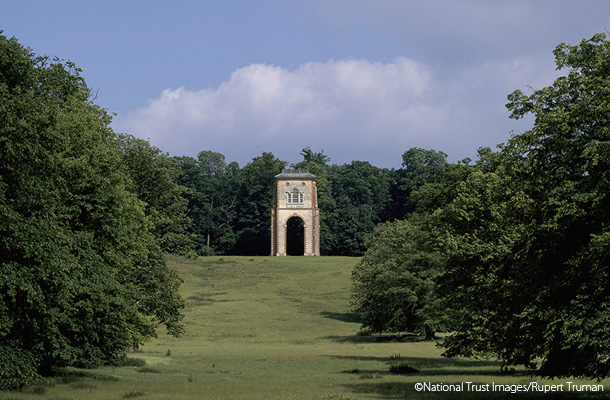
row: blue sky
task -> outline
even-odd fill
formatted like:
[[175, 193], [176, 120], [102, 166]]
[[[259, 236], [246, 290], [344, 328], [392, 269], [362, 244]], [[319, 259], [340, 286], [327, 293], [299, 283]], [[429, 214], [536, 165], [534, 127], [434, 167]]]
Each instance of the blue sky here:
[[551, 51], [561, 42], [574, 44], [610, 28], [610, 2], [603, 0], [529, 0], [525, 1], [465, 0], [243, 0], [174, 1], [138, 0], [103, 1], [87, 0], [0, 0], [0, 29], [37, 53], [72, 60], [80, 67], [89, 87], [98, 91], [97, 103], [117, 114], [112, 128], [144, 138], [169, 154], [195, 156], [201, 150], [216, 150], [242, 166], [265, 151], [291, 163], [300, 161], [300, 150], [307, 146], [327, 154], [335, 164], [364, 160], [381, 167], [400, 168], [402, 153], [413, 146], [444, 151], [452, 161], [475, 156], [480, 146], [492, 147], [531, 127], [531, 119], [516, 121], [508, 119], [506, 96], [516, 88], [524, 91], [549, 85], [557, 75]]

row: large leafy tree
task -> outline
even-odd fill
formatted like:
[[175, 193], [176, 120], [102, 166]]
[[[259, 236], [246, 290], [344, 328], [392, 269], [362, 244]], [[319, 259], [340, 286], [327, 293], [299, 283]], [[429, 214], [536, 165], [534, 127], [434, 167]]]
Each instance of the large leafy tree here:
[[177, 183], [181, 170], [177, 160], [169, 157], [147, 141], [127, 134], [118, 135], [120, 153], [122, 160], [122, 165], [127, 168], [132, 182], [132, 190], [145, 204], [145, 213], [154, 226], [154, 233], [160, 240], [161, 249], [165, 252], [189, 256], [192, 251], [193, 236], [186, 231], [190, 221], [187, 215], [187, 209], [188, 201], [184, 196], [186, 188]]
[[443, 181], [446, 168], [448, 164], [446, 160], [448, 155], [440, 151], [429, 149], [425, 149], [414, 147], [404, 152], [402, 156], [402, 168], [393, 171], [394, 183], [391, 188], [392, 202], [389, 206], [387, 219], [403, 219], [415, 211], [416, 205], [411, 197], [416, 191], [426, 185], [435, 183], [437, 184]]
[[[445, 230], [438, 222], [438, 212], [444, 208], [450, 200], [456, 197], [457, 186], [476, 170], [473, 166], [467, 165], [468, 159], [456, 164], [446, 164], [442, 171], [436, 170], [433, 178], [424, 176], [417, 178], [419, 174], [425, 174], [426, 167], [411, 175], [412, 181], [416, 181], [409, 194], [409, 202], [416, 207], [417, 212], [411, 214], [407, 220], [398, 220], [378, 224], [367, 244], [367, 249], [363, 257], [354, 269], [352, 276], [352, 302], [356, 311], [362, 316], [362, 330], [379, 333], [392, 332], [413, 332], [425, 334], [426, 338], [432, 339], [435, 332], [444, 330], [443, 313], [438, 294], [437, 280], [445, 266], [447, 254], [440, 245]], [[433, 151], [424, 151], [420, 149], [413, 149], [404, 154], [438, 154]], [[440, 159], [444, 161], [444, 155]]]
[[446, 272], [441, 282], [448, 312], [452, 317], [454, 333], [445, 343], [447, 355], [490, 355], [500, 357], [508, 365], [523, 364], [551, 377], [574, 376], [601, 378], [610, 376], [610, 288], [607, 284], [610, 268], [610, 133], [610, 44], [602, 33], [575, 46], [561, 44], [554, 52], [558, 69], [567, 69], [567, 74], [557, 79], [551, 86], [535, 91], [528, 97], [518, 90], [510, 95], [508, 107], [516, 119], [533, 112], [535, 118], [533, 129], [511, 139], [496, 156], [489, 156], [480, 173], [470, 175], [468, 180], [457, 188], [455, 200], [439, 214], [439, 222], [448, 228], [444, 243], [450, 254]]
[[366, 331], [379, 333], [392, 332], [411, 332], [424, 333], [428, 339], [432, 339], [435, 332], [441, 328], [440, 321], [437, 315], [437, 299], [435, 287], [435, 279], [443, 266], [443, 255], [436, 249], [432, 236], [434, 232], [426, 223], [426, 218], [414, 217], [409, 221], [399, 220], [378, 225], [371, 238], [369, 247], [361, 260], [355, 267], [352, 274], [352, 303], [362, 319], [362, 328]]
[[142, 202], [131, 191], [132, 184], [126, 170], [122, 167], [115, 134], [109, 127], [110, 115], [90, 101], [89, 91], [77, 68], [71, 63], [37, 56], [14, 40], [0, 35], [0, 358], [0, 388], [19, 388], [31, 383], [39, 374], [49, 373], [53, 367], [70, 365], [89, 367], [121, 358], [127, 346], [139, 343], [154, 335], [157, 324], [166, 324], [170, 333], [179, 334], [182, 302], [177, 293], [179, 278], [167, 268]]

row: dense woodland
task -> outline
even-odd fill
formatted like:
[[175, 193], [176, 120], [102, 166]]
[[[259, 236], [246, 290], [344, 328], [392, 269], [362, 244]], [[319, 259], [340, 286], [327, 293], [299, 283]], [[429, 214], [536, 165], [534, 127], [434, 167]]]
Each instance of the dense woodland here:
[[353, 306], [362, 316], [364, 332], [420, 332], [432, 339], [439, 330], [451, 333], [443, 343], [447, 356], [498, 357], [506, 366], [524, 365], [546, 376], [582, 376], [598, 378], [610, 376], [610, 289], [606, 281], [610, 271], [610, 90], [610, 44], [602, 34], [575, 46], [561, 45], [555, 50], [557, 68], [569, 71], [551, 86], [526, 95], [518, 91], [509, 95], [508, 109], [514, 119], [532, 113], [536, 118], [533, 130], [514, 136], [496, 150], [480, 148], [478, 160], [449, 163], [444, 152], [417, 148], [405, 149], [401, 169], [380, 169], [363, 160], [337, 166], [322, 150], [302, 149], [300, 161], [291, 164], [265, 152], [242, 167], [205, 148], [195, 157], [172, 157], [144, 140], [111, 131], [111, 114], [97, 106], [76, 65], [37, 55], [14, 40], [0, 35], [0, 359], [0, 389], [25, 387], [60, 366], [90, 367], [106, 363], [120, 363], [128, 346], [137, 346], [156, 334], [158, 325], [165, 325], [169, 334], [180, 335], [183, 303], [178, 294], [180, 278], [165, 265], [164, 252], [193, 257], [217, 254], [268, 255], [270, 251], [270, 219], [274, 178], [284, 167], [307, 168], [316, 176], [321, 217], [321, 251], [323, 255], [364, 256], [353, 271]]

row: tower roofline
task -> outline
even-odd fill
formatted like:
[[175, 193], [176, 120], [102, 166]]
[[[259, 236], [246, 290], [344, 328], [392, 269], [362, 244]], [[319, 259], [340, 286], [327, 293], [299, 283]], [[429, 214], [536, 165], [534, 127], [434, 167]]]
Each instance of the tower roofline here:
[[315, 175], [311, 174], [308, 169], [283, 169], [282, 173], [275, 176], [276, 179], [316, 179]]

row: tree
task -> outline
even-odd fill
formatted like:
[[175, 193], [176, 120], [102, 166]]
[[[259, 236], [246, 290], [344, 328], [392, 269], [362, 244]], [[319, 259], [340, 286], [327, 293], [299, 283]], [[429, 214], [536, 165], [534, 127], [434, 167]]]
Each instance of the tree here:
[[441, 326], [437, 316], [436, 305], [435, 279], [439, 273], [443, 264], [443, 258], [431, 239], [432, 230], [426, 225], [425, 218], [414, 217], [409, 221], [399, 220], [378, 225], [370, 240], [369, 246], [363, 258], [355, 267], [352, 274], [352, 303], [362, 319], [362, 329], [377, 333], [392, 332], [413, 332], [424, 333], [427, 339], [432, 339]]
[[184, 306], [178, 295], [179, 276], [167, 268], [145, 212], [145, 204], [131, 192], [132, 183], [126, 170], [122, 166], [115, 134], [109, 127], [110, 115], [89, 100], [89, 91], [75, 64], [36, 56], [17, 42], [0, 34], [0, 354], [3, 361], [0, 365], [0, 389], [16, 389], [30, 384], [41, 374], [47, 374], [55, 367], [69, 365], [87, 367], [120, 360], [127, 346], [143, 342], [154, 335], [157, 324], [165, 324], [172, 335], [182, 332], [180, 309]]
[[332, 211], [335, 207], [335, 201], [331, 194], [331, 185], [328, 176], [330, 168], [330, 157], [324, 154], [323, 150], [319, 152], [313, 152], [309, 147], [305, 147], [300, 154], [303, 156], [303, 161], [292, 165], [293, 168], [300, 169], [308, 169], [316, 178], [316, 183], [318, 206], [320, 210], [320, 237], [321, 255], [331, 254], [336, 245], [336, 235], [329, 225], [331, 220]]
[[195, 159], [188, 157], [177, 158], [182, 169], [181, 183], [187, 187], [187, 197], [189, 201], [189, 214], [192, 219], [191, 230], [196, 236], [196, 244], [197, 252], [201, 255], [230, 252], [236, 241], [235, 226], [237, 219], [239, 192], [241, 188], [239, 180], [240, 170], [236, 162], [226, 163], [225, 156], [220, 153], [209, 151], [201, 151]]
[[347, 255], [351, 256], [362, 255], [366, 249], [366, 242], [377, 224], [383, 221], [383, 216], [391, 200], [390, 193], [391, 180], [389, 176], [389, 171], [372, 166], [369, 162], [353, 161], [349, 164], [334, 165], [329, 168], [328, 176], [331, 186], [331, 193], [333, 200], [332, 209], [323, 210], [328, 226], [333, 233], [332, 242], [326, 244], [329, 255]]
[[548, 377], [578, 376], [601, 379], [610, 375], [610, 333], [606, 327], [610, 318], [610, 287], [605, 283], [610, 272], [610, 258], [607, 249], [610, 244], [610, 150], [610, 44], [602, 33], [575, 46], [561, 44], [554, 51], [557, 68], [570, 70], [550, 86], [536, 91], [528, 96], [519, 91], [512, 92], [507, 106], [515, 119], [530, 113], [536, 115], [533, 129], [510, 139], [490, 162], [482, 163], [486, 168], [458, 187], [456, 199], [438, 216], [448, 231], [444, 243], [451, 252], [441, 284], [455, 333], [445, 342], [446, 354], [468, 356], [484, 355], [500, 357], [506, 365], [525, 365]]
[[127, 168], [132, 182], [132, 190], [145, 204], [145, 213], [154, 225], [154, 234], [160, 241], [161, 249], [166, 252], [188, 256], [193, 251], [192, 246], [193, 236], [186, 231], [190, 221], [187, 215], [187, 206], [188, 202], [184, 195], [186, 188], [176, 183], [181, 171], [179, 165], [175, 159], [169, 157], [145, 140], [126, 134], [118, 135], [120, 154], [122, 161], [122, 165]]
[[[445, 267], [447, 254], [439, 244], [444, 234], [443, 224], [438, 224], [438, 212], [444, 208], [450, 200], [456, 197], [456, 187], [474, 172], [474, 167], [468, 165], [469, 160], [464, 160], [456, 164], [446, 164], [443, 168], [436, 171], [434, 179], [422, 177], [409, 194], [409, 202], [418, 211], [410, 214], [408, 219], [382, 223], [378, 225], [367, 243], [367, 248], [362, 259], [355, 267], [352, 276], [352, 302], [362, 318], [362, 329], [377, 333], [392, 332], [415, 332], [425, 334], [427, 339], [432, 339], [435, 332], [444, 330], [443, 311], [439, 301], [437, 279]], [[418, 149], [413, 149], [404, 155], [427, 153]], [[413, 180], [420, 175], [413, 173]], [[429, 154], [437, 154], [433, 150]]]
[[271, 153], [264, 152], [261, 156], [255, 158], [241, 169], [241, 180], [238, 223], [236, 227], [238, 238], [236, 245], [232, 251], [237, 254], [250, 255], [268, 255], [271, 247], [270, 230], [270, 214], [273, 204], [273, 194], [276, 175], [280, 174], [287, 163], [278, 159]]
[[438, 183], [442, 182], [447, 164], [447, 155], [441, 151], [432, 150], [428, 150], [420, 148], [411, 148], [401, 155], [403, 160], [401, 169], [394, 171], [395, 184], [392, 188], [392, 196], [393, 200], [391, 210], [387, 219], [403, 219], [415, 211], [415, 205], [411, 200], [411, 195], [420, 188], [427, 184]]
[[[313, 152], [309, 146], [302, 150], [300, 154], [303, 156], [303, 160], [301, 164], [307, 164], [311, 163], [316, 164], [322, 166], [328, 166], [331, 160], [329, 156], [325, 155], [323, 150], [319, 152]], [[302, 168], [299, 166], [295, 166], [295, 168]]]

